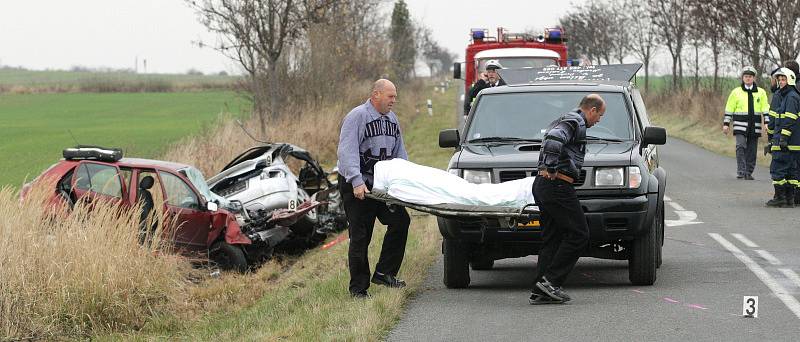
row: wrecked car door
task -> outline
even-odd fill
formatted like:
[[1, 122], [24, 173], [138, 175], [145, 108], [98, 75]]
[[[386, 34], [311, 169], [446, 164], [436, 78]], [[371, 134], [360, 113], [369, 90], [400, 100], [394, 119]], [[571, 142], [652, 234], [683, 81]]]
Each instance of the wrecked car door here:
[[207, 241], [211, 226], [211, 213], [204, 208], [205, 202], [181, 177], [159, 169], [158, 174], [162, 185], [164, 196], [165, 219], [169, 221], [174, 229], [169, 231], [174, 234], [174, 241], [178, 247], [200, 252], [205, 252], [208, 248]]

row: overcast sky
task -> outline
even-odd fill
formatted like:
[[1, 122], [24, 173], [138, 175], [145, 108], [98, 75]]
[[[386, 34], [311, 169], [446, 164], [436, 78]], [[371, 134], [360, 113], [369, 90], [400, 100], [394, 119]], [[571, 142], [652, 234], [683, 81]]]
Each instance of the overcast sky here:
[[[235, 72], [237, 66], [212, 50], [199, 48], [191, 42], [201, 40], [214, 43], [215, 39], [198, 21], [193, 11], [180, 0], [0, 0], [0, 65], [21, 66], [33, 69], [68, 69], [74, 66], [122, 68], [133, 68], [138, 57], [140, 73], [146, 58], [148, 72], [165, 73], [183, 73], [192, 67], [207, 73], [220, 71]], [[515, 33], [529, 28], [540, 29], [556, 25], [559, 17], [570, 9], [563, 1], [521, 0], [455, 0], [451, 1], [417, 0], [406, 0], [412, 16], [431, 28], [436, 39], [441, 45], [462, 56], [469, 39], [469, 29], [474, 27], [487, 28], [493, 33], [498, 25]], [[385, 8], [390, 11], [394, 1], [387, 1]], [[572, 3], [581, 3], [585, 0], [573, 0]]]

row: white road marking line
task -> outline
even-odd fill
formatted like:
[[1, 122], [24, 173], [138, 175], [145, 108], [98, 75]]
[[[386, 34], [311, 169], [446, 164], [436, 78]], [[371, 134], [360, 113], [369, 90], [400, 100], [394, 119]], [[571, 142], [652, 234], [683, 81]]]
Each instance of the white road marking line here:
[[782, 265], [782, 262], [767, 251], [765, 250], [756, 250], [754, 251], [760, 255], [760, 256], [771, 264], [774, 265]]
[[665, 220], [665, 225], [668, 227], [672, 227], [690, 225], [704, 223], [700, 221], [696, 221], [698, 216], [696, 212], [687, 210], [676, 202], [672, 201], [670, 197], [664, 196], [664, 200], [666, 204], [670, 205], [674, 210], [675, 214], [679, 216], [677, 220]]
[[678, 215], [679, 219], [677, 220], [665, 220], [665, 225], [669, 227], [682, 226], [686, 225], [699, 224], [704, 223], [700, 221], [694, 221], [698, 218], [696, 212], [692, 211], [673, 211]]
[[750, 240], [742, 234], [736, 233], [732, 233], [731, 235], [733, 236], [747, 246], [747, 247], [752, 248], [759, 248], [759, 245], [758, 245]]
[[797, 286], [800, 287], [800, 275], [799, 275], [792, 270], [790, 269], [783, 268], [778, 270], [780, 271]]
[[721, 245], [728, 250], [759, 278], [787, 307], [791, 311], [800, 319], [800, 302], [794, 297], [765, 270], [737, 247], [720, 235], [716, 233], [707, 233]]
[[670, 206], [674, 208], [675, 211], [685, 211], [685, 208], [684, 208], [679, 204], [675, 202], [671, 201], [668, 201], [670, 202], [667, 202]]

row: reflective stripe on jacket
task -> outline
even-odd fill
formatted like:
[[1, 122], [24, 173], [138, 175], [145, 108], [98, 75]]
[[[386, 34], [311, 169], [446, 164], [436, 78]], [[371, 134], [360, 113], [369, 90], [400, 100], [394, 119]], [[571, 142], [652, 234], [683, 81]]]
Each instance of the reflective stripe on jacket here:
[[800, 112], [800, 95], [795, 87], [791, 86], [787, 86], [774, 93], [770, 111], [771, 120], [768, 127], [771, 132], [770, 139], [773, 151], [780, 151], [779, 141], [784, 138], [788, 143], [787, 150], [792, 151], [800, 152], [800, 125], [798, 122], [798, 112]]
[[[761, 122], [761, 117], [764, 116], [765, 123], [770, 121], [768, 116], [770, 105], [768, 100], [766, 91], [754, 84], [751, 90], [747, 90], [743, 84], [732, 90], [729, 96], [726, 104], [723, 124], [727, 126], [733, 125], [734, 134], [741, 134], [760, 135], [762, 131]], [[749, 102], [752, 94], [752, 103]]]

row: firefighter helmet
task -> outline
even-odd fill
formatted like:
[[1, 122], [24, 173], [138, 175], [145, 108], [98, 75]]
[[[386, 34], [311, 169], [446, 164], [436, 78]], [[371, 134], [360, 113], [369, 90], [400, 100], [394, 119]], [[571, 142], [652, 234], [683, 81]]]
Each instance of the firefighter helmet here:
[[787, 68], [783, 67], [779, 69], [772, 75], [777, 79], [777, 76], [785, 76], [787, 79], [787, 84], [791, 86], [795, 86], [796, 82], [796, 76], [793, 71]]
[[743, 67], [740, 73], [741, 76], [745, 75], [749, 75], [756, 76], [757, 74], [757, 73], [754, 67], [750, 66], [746, 66], [744, 67]]

